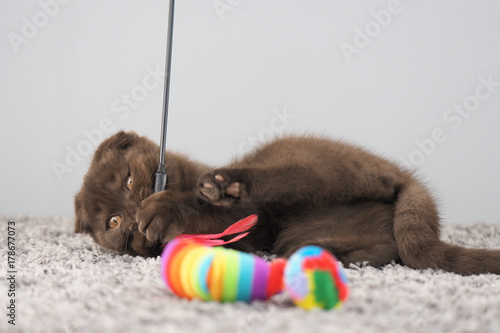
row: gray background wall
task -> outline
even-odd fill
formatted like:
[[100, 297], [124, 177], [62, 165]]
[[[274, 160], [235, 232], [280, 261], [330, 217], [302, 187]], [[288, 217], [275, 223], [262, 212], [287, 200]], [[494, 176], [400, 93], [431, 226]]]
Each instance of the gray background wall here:
[[[184, 0], [176, 2], [174, 48], [168, 143], [169, 149], [185, 152], [204, 162], [219, 165], [273, 135], [291, 132], [319, 133], [358, 144], [416, 169], [438, 196], [444, 221], [449, 223], [500, 222], [498, 199], [500, 195], [499, 147], [500, 95], [500, 3], [496, 1], [409, 1], [229, 0], [211, 1]], [[26, 214], [73, 216], [73, 196], [79, 189], [93, 150], [101, 140], [119, 129], [134, 130], [157, 141], [159, 137], [162, 97], [161, 74], [164, 62], [168, 1], [118, 0], [100, 1], [64, 0], [14, 1], [0, 0], [0, 134], [1, 138], [0, 213], [9, 215]]]

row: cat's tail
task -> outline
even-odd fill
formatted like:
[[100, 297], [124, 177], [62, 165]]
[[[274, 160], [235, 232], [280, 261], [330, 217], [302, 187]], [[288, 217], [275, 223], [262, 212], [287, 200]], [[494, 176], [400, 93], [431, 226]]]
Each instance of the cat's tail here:
[[433, 199], [425, 187], [410, 177], [401, 189], [395, 206], [394, 227], [394, 232], [400, 258], [405, 265], [417, 269], [434, 268], [465, 275], [488, 273], [500, 274], [500, 250], [472, 249], [460, 247], [442, 242], [439, 238], [439, 216]]

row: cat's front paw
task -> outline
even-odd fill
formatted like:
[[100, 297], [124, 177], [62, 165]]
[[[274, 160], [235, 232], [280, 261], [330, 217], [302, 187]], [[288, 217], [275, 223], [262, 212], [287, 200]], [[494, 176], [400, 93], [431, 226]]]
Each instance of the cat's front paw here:
[[145, 235], [147, 239], [153, 242], [161, 242], [163, 245], [185, 231], [182, 226], [182, 222], [177, 211], [175, 203], [169, 201], [169, 191], [164, 191], [162, 192], [156, 193], [142, 201], [140, 209], [136, 215], [136, 221], [138, 224], [138, 230]]
[[217, 206], [227, 207], [242, 199], [246, 200], [246, 186], [236, 177], [241, 173], [237, 170], [222, 170], [217, 170], [205, 174], [201, 176], [198, 182], [198, 194], [202, 199], [211, 203]]

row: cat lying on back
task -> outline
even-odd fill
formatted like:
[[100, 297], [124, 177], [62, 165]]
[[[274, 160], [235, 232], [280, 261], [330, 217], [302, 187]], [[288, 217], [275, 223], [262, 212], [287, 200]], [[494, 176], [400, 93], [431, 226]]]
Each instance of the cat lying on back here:
[[468, 249], [444, 243], [438, 239], [440, 231], [438, 212], [430, 194], [412, 175], [388, 161], [351, 145], [321, 138], [294, 136], [282, 138], [265, 145], [222, 168], [215, 169], [178, 154], [166, 153], [166, 171], [169, 176], [168, 191], [154, 193], [154, 176], [158, 162], [159, 147], [148, 139], [131, 132], [119, 132], [102, 143], [96, 151], [80, 192], [75, 196], [76, 233], [89, 233], [97, 243], [106, 248], [133, 255], [150, 256], [160, 255], [164, 244], [180, 234], [217, 233], [242, 218], [255, 213], [260, 218], [248, 236], [227, 246], [246, 252], [261, 250], [288, 257], [301, 246], [313, 244], [329, 250], [347, 267], [350, 263], [365, 262], [377, 267], [387, 264], [394, 260], [416, 269], [434, 268], [462, 274], [500, 273], [500, 250]]

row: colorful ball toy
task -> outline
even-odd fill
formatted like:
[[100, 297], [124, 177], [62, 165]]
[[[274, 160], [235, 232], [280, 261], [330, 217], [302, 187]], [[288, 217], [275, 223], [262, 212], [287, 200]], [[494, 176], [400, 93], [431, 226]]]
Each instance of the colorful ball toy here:
[[307, 246], [300, 249], [287, 260], [282, 258], [269, 262], [259, 257], [227, 248], [206, 246], [204, 242], [197, 240], [181, 237], [169, 242], [164, 250], [161, 258], [163, 278], [168, 288], [175, 294], [181, 297], [191, 299], [195, 298], [207, 301], [213, 300], [223, 302], [265, 300], [285, 289], [296, 305], [308, 310], [314, 308], [329, 309], [339, 307], [347, 298], [349, 293], [348, 282], [342, 267], [331, 253], [317, 246]]
[[329, 309], [339, 307], [347, 298], [349, 294], [348, 280], [341, 265], [331, 253], [321, 247], [315, 246], [306, 246], [301, 248], [291, 256], [285, 267], [283, 279], [284, 287], [296, 305], [308, 310], [314, 308], [318, 308]]

